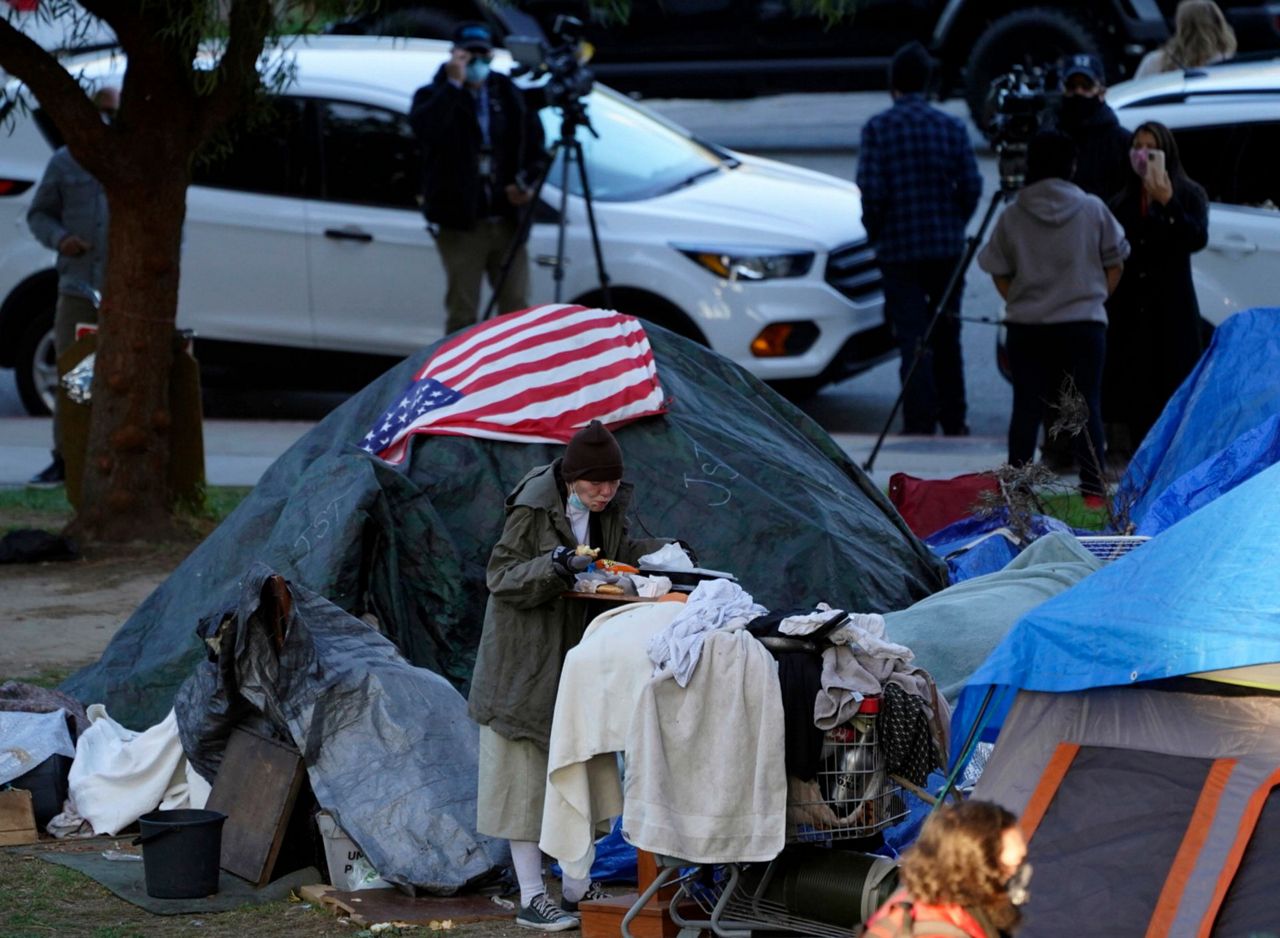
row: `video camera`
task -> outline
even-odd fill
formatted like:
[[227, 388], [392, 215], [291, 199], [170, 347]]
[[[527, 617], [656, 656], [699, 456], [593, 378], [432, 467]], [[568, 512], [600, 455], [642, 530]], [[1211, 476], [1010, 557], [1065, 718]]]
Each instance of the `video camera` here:
[[540, 38], [512, 36], [505, 41], [509, 52], [521, 68], [516, 74], [528, 74], [535, 78], [545, 74], [549, 76], [542, 89], [547, 106], [558, 107], [567, 112], [582, 114], [581, 99], [591, 91], [594, 83], [594, 75], [581, 58], [583, 22], [575, 17], [562, 14], [556, 17], [551, 30], [557, 45], [551, 46]]
[[1028, 71], [1016, 64], [1010, 72], [993, 80], [988, 91], [987, 108], [990, 115], [989, 134], [998, 154], [1001, 185], [1005, 191], [1020, 189], [1025, 180], [1027, 148], [1031, 139], [1041, 128], [1059, 96], [1056, 68], [1033, 67]]

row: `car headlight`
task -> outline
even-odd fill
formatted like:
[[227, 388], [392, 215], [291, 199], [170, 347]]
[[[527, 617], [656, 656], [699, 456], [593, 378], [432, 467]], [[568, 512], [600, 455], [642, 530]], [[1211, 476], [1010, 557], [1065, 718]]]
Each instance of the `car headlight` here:
[[815, 257], [813, 252], [802, 251], [773, 253], [734, 249], [699, 248], [675, 245], [676, 249], [702, 267], [720, 277], [730, 280], [756, 281], [803, 276], [809, 272]]

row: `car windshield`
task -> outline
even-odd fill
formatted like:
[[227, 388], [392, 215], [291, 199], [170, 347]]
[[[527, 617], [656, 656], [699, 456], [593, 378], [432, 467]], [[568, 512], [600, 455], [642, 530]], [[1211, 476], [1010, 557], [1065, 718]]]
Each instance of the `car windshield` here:
[[[634, 201], [661, 195], [715, 172], [721, 165], [730, 165], [717, 153], [642, 111], [618, 96], [594, 90], [586, 99], [587, 113], [599, 137], [582, 128], [576, 135], [582, 145], [593, 199], [601, 201]], [[549, 147], [559, 138], [561, 131], [560, 110], [545, 107], [540, 113]], [[549, 185], [558, 186], [561, 180], [562, 158], [559, 153], [547, 179]], [[570, 165], [569, 190], [576, 195], [583, 195], [576, 167]]]

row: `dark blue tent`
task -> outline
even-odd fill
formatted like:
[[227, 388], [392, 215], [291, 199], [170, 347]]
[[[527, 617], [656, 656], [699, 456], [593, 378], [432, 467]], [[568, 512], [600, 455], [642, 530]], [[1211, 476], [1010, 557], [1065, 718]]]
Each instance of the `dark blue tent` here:
[[[1176, 510], [1179, 499], [1201, 505], [1274, 462], [1276, 447], [1274, 436], [1258, 430], [1269, 418], [1280, 416], [1280, 384], [1275, 378], [1276, 363], [1280, 361], [1280, 308], [1259, 308], [1236, 313], [1218, 327], [1209, 348], [1173, 397], [1136, 452], [1121, 483], [1116, 502], [1129, 506], [1128, 517], [1152, 534], [1180, 516]], [[1175, 483], [1182, 489], [1172, 500], [1162, 497]], [[1148, 517], [1158, 502], [1162, 502], [1158, 516]]]

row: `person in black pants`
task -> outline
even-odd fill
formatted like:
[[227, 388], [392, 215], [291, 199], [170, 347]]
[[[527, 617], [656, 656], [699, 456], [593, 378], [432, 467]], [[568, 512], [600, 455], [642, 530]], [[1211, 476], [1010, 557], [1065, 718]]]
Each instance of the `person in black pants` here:
[[[450, 59], [441, 67], [431, 83], [415, 92], [409, 120], [424, 152], [422, 207], [447, 275], [445, 333], [451, 333], [475, 323], [485, 274], [491, 285], [498, 288], [504, 259], [518, 235], [519, 212], [529, 203], [545, 158], [543, 130], [535, 109], [528, 106], [521, 90], [505, 75], [490, 69], [494, 48], [489, 26], [483, 23], [464, 23], [456, 29]], [[498, 311], [503, 314], [528, 306], [528, 262], [524, 244], [519, 243], [498, 297]]]
[[1044, 131], [1033, 137], [1028, 149], [1027, 184], [1000, 217], [990, 239], [979, 254], [978, 265], [992, 277], [1005, 303], [1014, 396], [1008, 439], [1010, 465], [1023, 465], [1033, 461], [1038, 432], [1048, 407], [1057, 400], [1065, 379], [1069, 378], [1084, 401], [1086, 432], [1075, 437], [1082, 492], [1091, 499], [1106, 494], [1102, 475], [1105, 446], [1101, 416], [1101, 388], [1106, 342], [1106, 299], [1118, 284], [1130, 247], [1119, 224], [1101, 200], [1072, 184], [1076, 149], [1070, 138], [1058, 131]]
[[[856, 181], [862, 191], [863, 222], [876, 253], [883, 279], [886, 315], [901, 351], [900, 377], [904, 383], [904, 433], [932, 435], [939, 425], [947, 436], [968, 434], [959, 316], [963, 284], [958, 284], [926, 347], [920, 347], [929, 319], [963, 253], [966, 226], [980, 198], [982, 183], [965, 126], [956, 118], [929, 105], [925, 98], [933, 68], [932, 58], [918, 41], [901, 48], [893, 58], [889, 74], [894, 106], [870, 118], [862, 133]], [[918, 353], [921, 363], [908, 383], [907, 375]]]

